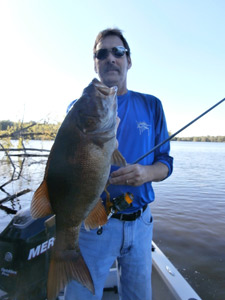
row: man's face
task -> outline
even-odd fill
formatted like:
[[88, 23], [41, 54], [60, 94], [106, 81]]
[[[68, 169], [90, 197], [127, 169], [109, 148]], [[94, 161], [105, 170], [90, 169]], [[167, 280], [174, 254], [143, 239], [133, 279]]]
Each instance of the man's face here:
[[[118, 95], [126, 93], [127, 89], [126, 81], [127, 79], [127, 72], [131, 65], [131, 60], [126, 54], [121, 57], [117, 58], [110, 51], [107, 58], [101, 60], [97, 58], [94, 59], [95, 70], [98, 74], [100, 79], [103, 83], [109, 87], [116, 86], [118, 87]], [[107, 49], [111, 50], [113, 47], [120, 46], [124, 46], [122, 41], [118, 36], [111, 35], [103, 39], [97, 44], [96, 51], [100, 49]]]

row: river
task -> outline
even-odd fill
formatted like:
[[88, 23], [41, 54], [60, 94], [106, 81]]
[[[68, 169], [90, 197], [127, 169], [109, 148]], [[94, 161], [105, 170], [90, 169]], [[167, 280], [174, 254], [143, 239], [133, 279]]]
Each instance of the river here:
[[154, 218], [154, 241], [174, 264], [201, 297], [205, 300], [225, 300], [225, 180], [225, 143], [171, 142], [171, 154], [174, 158], [174, 171], [171, 177], [162, 182], [154, 184], [156, 198], [153, 204], [151, 205]]
[[[174, 158], [174, 170], [172, 176], [165, 181], [153, 184], [156, 197], [155, 201], [151, 205], [152, 212], [154, 219], [154, 241], [172, 262], [192, 286], [203, 300], [225, 300], [225, 143], [183, 142], [171, 142], [171, 154]], [[30, 158], [26, 160], [24, 170], [20, 179], [5, 187], [8, 192], [13, 193], [28, 188], [34, 190], [42, 180], [46, 158], [41, 158], [42, 164], [37, 164], [40, 160], [40, 158]], [[33, 193], [29, 193], [9, 203], [4, 205], [17, 210], [29, 205]], [[12, 218], [14, 216], [0, 210], [0, 231], [2, 231]], [[0, 183], [5, 182], [9, 172], [9, 164], [2, 162], [0, 168], [1, 175]], [[41, 148], [50, 149], [52, 142], [41, 142]], [[28, 147], [40, 148], [40, 141], [33, 141]], [[15, 162], [18, 168], [22, 161], [21, 158], [15, 158]], [[5, 193], [0, 192], [0, 199], [6, 197]]]

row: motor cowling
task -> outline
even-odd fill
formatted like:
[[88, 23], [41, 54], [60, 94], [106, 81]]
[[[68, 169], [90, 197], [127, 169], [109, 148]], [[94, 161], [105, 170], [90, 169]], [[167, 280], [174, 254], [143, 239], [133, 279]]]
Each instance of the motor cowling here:
[[28, 300], [42, 300], [46, 299], [46, 286], [47, 280], [50, 250], [54, 244], [55, 236], [55, 226], [54, 219], [49, 216], [44, 218], [34, 219], [31, 216], [29, 208], [18, 212], [12, 220], [0, 235], [0, 289], [7, 293], [8, 297], [3, 299]]

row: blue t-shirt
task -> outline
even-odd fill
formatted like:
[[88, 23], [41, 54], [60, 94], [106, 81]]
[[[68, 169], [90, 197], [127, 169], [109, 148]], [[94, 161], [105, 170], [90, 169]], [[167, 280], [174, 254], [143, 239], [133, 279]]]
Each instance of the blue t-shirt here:
[[[125, 158], [128, 164], [136, 161], [140, 157], [151, 150], [152, 148], [168, 138], [168, 133], [166, 121], [162, 105], [160, 100], [153, 96], [132, 91], [128, 91], [127, 93], [118, 97], [118, 114], [120, 121], [117, 133], [117, 137], [119, 145], [119, 150]], [[122, 185], [110, 185], [107, 190], [108, 190], [112, 198], [116, 197], [126, 192], [131, 192], [134, 196], [134, 201], [131, 208], [126, 211], [129, 212], [135, 211], [144, 206], [144, 205], [153, 201], [155, 197], [151, 182], [149, 182], [137, 187]], [[152, 153], [139, 162], [141, 165], [150, 165], [155, 162], [159, 161], [167, 165], [169, 169], [168, 177], [172, 172], [173, 158], [169, 156], [170, 146], [169, 141]], [[112, 166], [111, 171], [114, 171], [118, 167]]]
[[[117, 132], [117, 137], [119, 145], [119, 150], [126, 160], [128, 164], [136, 161], [140, 157], [151, 150], [155, 146], [159, 144], [168, 138], [168, 133], [166, 121], [162, 105], [160, 100], [153, 96], [132, 91], [129, 90], [125, 95], [118, 96], [118, 114], [120, 121]], [[130, 213], [139, 209], [145, 205], [153, 201], [155, 197], [151, 182], [149, 182], [137, 187], [125, 185], [110, 185], [107, 189], [110, 194], [111, 199], [129, 191], [134, 195], [134, 200], [131, 207], [126, 210], [125, 213]], [[163, 163], [168, 166], [169, 172], [168, 176], [171, 175], [173, 167], [173, 158], [169, 156], [170, 146], [169, 142], [167, 142], [142, 160], [139, 163], [143, 165], [150, 165], [158, 161]], [[119, 168], [112, 165], [111, 172]], [[69, 105], [68, 110], [71, 108], [75, 101], [74, 101]], [[105, 192], [102, 195], [103, 201], [105, 198]]]

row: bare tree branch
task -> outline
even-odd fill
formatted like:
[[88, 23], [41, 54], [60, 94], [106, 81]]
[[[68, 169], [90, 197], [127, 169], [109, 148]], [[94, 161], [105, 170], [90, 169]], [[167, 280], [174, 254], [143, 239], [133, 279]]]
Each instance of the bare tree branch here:
[[12, 154], [9, 156], [14, 157], [16, 156], [17, 157], [47, 157], [50, 155], [46, 154], [31, 154], [25, 153], [23, 154]]
[[[5, 151], [5, 153], [9, 160], [13, 168], [13, 173], [11, 177], [11, 179], [6, 182], [1, 186], [0, 187], [1, 189], [5, 186], [12, 182], [13, 180], [14, 182], [14, 177], [16, 169], [16, 168], [12, 160], [7, 151]], [[0, 145], [2, 148], [3, 150], [4, 148], [4, 147], [1, 143]]]
[[0, 149], [0, 151], [9, 151], [7, 152], [11, 151], [13, 152], [22, 151], [35, 151], [46, 152], [50, 152], [50, 150], [46, 149], [31, 148], [27, 148], [25, 147], [23, 148], [17, 148], [19, 149], [15, 148], [8, 148]]
[[19, 133], [18, 131], [18, 133], [14, 132], [15, 133], [8, 134], [4, 134], [0, 135], [0, 139], [4, 138], [13, 137], [18, 137], [18, 135], [22, 137], [31, 136], [31, 137], [35, 136], [46, 135], [46, 134], [50, 136], [51, 137], [55, 137], [55, 134], [54, 133], [38, 132], [23, 133]]
[[22, 134], [20, 133], [23, 131], [24, 131], [29, 128], [32, 127], [38, 123], [34, 122], [33, 123], [23, 128], [19, 129], [14, 132], [10, 134], [6, 134], [0, 135], [0, 138], [11, 137], [15, 137]]
[[0, 205], [0, 209], [3, 210], [8, 214], [16, 214], [17, 212], [17, 210], [13, 209], [3, 205]]
[[[32, 190], [28, 188], [21, 191], [12, 195], [7, 191], [5, 187], [17, 180], [23, 179], [23, 171], [25, 163], [27, 157], [48, 157], [50, 150], [46, 149], [28, 148], [25, 147], [23, 138], [29, 137], [30, 138], [37, 136], [46, 135], [53, 137], [55, 137], [55, 133], [41, 132], [25, 132], [32, 126], [36, 125], [35, 122], [25, 127], [11, 133], [7, 133], [0, 135], [0, 139], [9, 138], [20, 138], [21, 147], [17, 149], [17, 148], [4, 147], [4, 145], [0, 143], [0, 151], [4, 153], [7, 158], [7, 164], [9, 164], [9, 170], [7, 171], [6, 180], [0, 187], [0, 190], [5, 194], [5, 198], [0, 200], [0, 209], [5, 211], [7, 213], [14, 214], [17, 212], [14, 208], [14, 204], [12, 201], [12, 207], [10, 208], [2, 204], [8, 201], [11, 201], [31, 191]], [[19, 157], [23, 157], [23, 159], [19, 161], [19, 165], [13, 157]], [[34, 163], [41, 163], [39, 160]], [[1, 163], [5, 162], [3, 160]]]
[[1, 200], [0, 201], [0, 205], [8, 201], [10, 201], [18, 197], [27, 193], [31, 191], [30, 189], [26, 189], [22, 191], [14, 194], [15, 195], [11, 195]]

